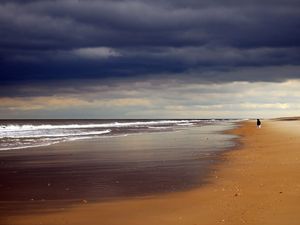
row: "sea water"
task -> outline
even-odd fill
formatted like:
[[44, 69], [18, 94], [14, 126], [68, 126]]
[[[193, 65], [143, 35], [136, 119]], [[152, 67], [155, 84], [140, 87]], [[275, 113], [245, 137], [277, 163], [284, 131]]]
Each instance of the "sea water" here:
[[171, 120], [23, 120], [0, 121], [0, 198], [4, 201], [13, 201], [33, 199], [60, 200], [85, 199], [96, 201], [114, 198], [147, 195], [191, 189], [205, 183], [212, 164], [221, 159], [217, 154], [235, 145], [235, 136], [223, 133], [224, 131], [233, 128], [238, 120], [197, 120], [193, 119]]
[[177, 131], [190, 128], [217, 124], [230, 125], [234, 120], [217, 120], [213, 119], [205, 120], [185, 119], [183, 120], [0, 120], [0, 150], [7, 150], [28, 148], [44, 146], [55, 144], [62, 142], [84, 139], [88, 139], [104, 137], [112, 137], [136, 133]]

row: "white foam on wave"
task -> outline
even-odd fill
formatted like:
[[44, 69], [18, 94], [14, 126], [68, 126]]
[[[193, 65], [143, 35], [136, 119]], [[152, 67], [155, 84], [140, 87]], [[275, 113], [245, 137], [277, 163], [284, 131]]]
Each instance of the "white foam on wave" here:
[[[127, 136], [126, 132], [127, 128], [137, 127], [161, 130], [168, 129], [172, 129], [173, 126], [193, 126], [199, 122], [204, 124], [212, 120], [153, 120], [151, 121], [119, 122], [104, 123], [70, 124], [12, 124], [0, 125], [0, 150], [8, 150], [29, 148], [36, 147], [47, 146], [63, 142], [100, 137], [109, 137], [115, 135], [102, 135], [113, 132], [114, 128], [124, 128], [125, 134], [121, 134], [120, 136]], [[100, 131], [96, 128], [102, 129]]]
[[186, 122], [188, 123], [179, 123], [176, 125], [183, 126], [192, 126], [196, 124], [192, 123]]
[[108, 129], [107, 130], [97, 131], [84, 132], [72, 133], [61, 133], [49, 134], [45, 133], [27, 132], [19, 132], [15, 133], [11, 132], [4, 132], [0, 133], [0, 138], [42, 138], [46, 137], [50, 138], [61, 137], [83, 136], [94, 135], [99, 135], [109, 133], [112, 131]]
[[161, 130], [167, 129], [171, 129], [172, 127], [165, 126], [165, 127], [158, 126], [152, 127], [154, 126], [148, 126], [149, 129], [163, 129]]
[[[11, 150], [24, 149], [29, 148], [42, 147], [60, 143], [68, 141], [74, 141], [78, 140], [91, 139], [97, 137], [92, 135], [96, 135], [103, 134], [111, 132], [110, 131], [110, 130], [105, 130], [107, 131], [95, 132], [87, 132], [83, 135], [79, 136], [79, 135], [62, 136], [56, 135], [58, 136], [50, 136], [54, 138], [45, 137], [45, 136], [35, 139], [27, 139], [27, 143], [15, 143], [14, 142], [15, 146], [8, 146], [0, 147], [0, 151]], [[91, 136], [87, 136], [87, 134], [89, 135]]]
[[175, 124], [186, 123], [194, 121], [195, 122], [201, 120], [162, 120], [160, 121], [151, 121], [129, 122], [120, 122], [108, 123], [80, 124], [76, 124], [54, 125], [49, 124], [35, 125], [0, 125], [0, 134], [1, 132], [14, 131], [20, 131], [39, 130], [60, 129], [69, 129], [100, 128], [109, 128], [120, 127], [141, 126], [165, 124]]

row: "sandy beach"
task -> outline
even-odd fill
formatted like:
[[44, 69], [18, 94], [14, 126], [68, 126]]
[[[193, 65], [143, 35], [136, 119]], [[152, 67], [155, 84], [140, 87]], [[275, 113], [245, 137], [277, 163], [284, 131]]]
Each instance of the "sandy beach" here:
[[63, 202], [57, 201], [46, 201], [42, 204], [55, 205], [55, 210], [51, 207], [38, 210], [21, 214], [9, 213], [1, 219], [2, 224], [9, 225], [35, 225], [39, 224], [50, 225], [68, 224], [75, 225], [95, 225], [99, 224], [108, 225], [150, 225], [157, 224], [166, 225], [170, 224], [199, 225], [228, 224], [236, 225], [245, 224], [270, 224], [274, 225], [289, 224], [299, 224], [300, 216], [299, 212], [300, 208], [300, 154], [299, 150], [300, 140], [300, 121], [278, 121], [264, 121], [261, 129], [256, 128], [254, 120], [241, 123], [239, 127], [229, 132], [240, 136], [240, 145], [234, 150], [225, 152], [219, 162], [213, 165], [203, 185], [188, 191], [181, 191], [170, 193], [165, 193], [141, 197], [99, 202], [80, 201], [72, 203], [72, 207], [65, 208]]

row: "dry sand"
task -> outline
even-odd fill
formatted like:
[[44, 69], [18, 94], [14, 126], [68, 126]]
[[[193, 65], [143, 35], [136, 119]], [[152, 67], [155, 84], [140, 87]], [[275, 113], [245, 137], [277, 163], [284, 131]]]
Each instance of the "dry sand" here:
[[300, 223], [300, 121], [263, 121], [262, 129], [256, 129], [254, 121], [243, 122], [241, 127], [232, 131], [233, 133], [241, 136], [241, 145], [237, 150], [227, 152], [223, 155], [224, 161], [215, 167], [209, 179], [210, 183], [191, 191], [148, 197], [98, 203], [83, 202], [67, 209], [61, 209], [55, 212], [43, 211], [37, 214], [17, 215], [7, 217], [3, 224], [10, 225], [58, 225], [62, 224], [79, 225], [94, 225], [98, 224], [109, 225], [171, 225], [182, 224], [186, 225], [243, 224], [270, 224], [275, 225], [280, 224], [295, 225]]

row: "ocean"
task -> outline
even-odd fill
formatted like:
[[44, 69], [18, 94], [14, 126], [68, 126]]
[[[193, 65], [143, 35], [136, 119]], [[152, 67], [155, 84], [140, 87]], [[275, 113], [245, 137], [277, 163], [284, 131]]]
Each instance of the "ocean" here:
[[152, 195], [160, 193], [188, 190], [205, 183], [211, 169], [211, 165], [220, 160], [220, 153], [235, 146], [235, 136], [223, 133], [227, 130], [234, 128], [238, 120], [216, 119], [197, 119], [167, 120], [162, 120], [4, 120], [0, 121], [0, 198], [8, 204], [31, 199], [40, 201], [53, 200], [71, 200], [86, 199], [90, 201], [101, 201], [111, 199]]
[[178, 131], [192, 127], [204, 126], [221, 124], [225, 125], [229, 125], [235, 120], [218, 120], [214, 119], [204, 120], [187, 119], [183, 120], [0, 120], [0, 150], [7, 150], [28, 148], [44, 146], [65, 142], [83, 139], [87, 139], [108, 137], [125, 136], [131, 134], [155, 132], [163, 132]]

